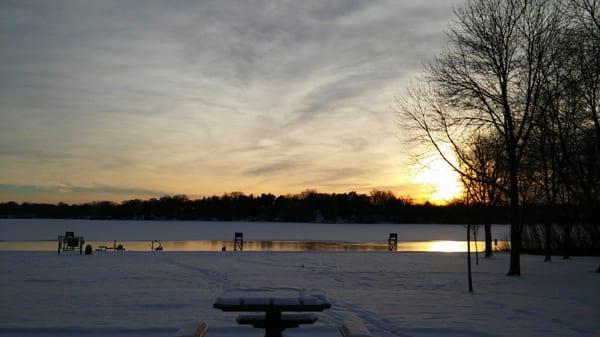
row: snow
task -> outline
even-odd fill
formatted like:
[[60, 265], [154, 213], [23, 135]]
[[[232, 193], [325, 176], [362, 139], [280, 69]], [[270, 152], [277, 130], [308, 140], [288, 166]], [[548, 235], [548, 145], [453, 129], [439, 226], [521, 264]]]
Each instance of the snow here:
[[491, 336], [600, 336], [598, 321], [600, 314], [600, 274], [594, 272], [599, 262], [597, 257], [579, 257], [568, 260], [555, 259], [550, 263], [543, 263], [540, 256], [522, 256], [522, 277], [506, 277], [509, 255], [498, 254], [473, 266], [475, 295], [466, 291], [466, 257], [464, 253], [313, 252], [152, 252], [96, 253], [91, 256], [45, 252], [0, 252], [0, 336], [173, 336], [180, 327], [191, 321], [200, 320], [208, 322], [208, 336], [261, 336], [261, 330], [236, 326], [236, 313], [226, 313], [212, 307], [215, 300], [227, 289], [253, 289], [274, 290], [283, 288], [296, 290], [317, 289], [323, 292], [332, 304], [331, 309], [318, 313], [319, 321], [315, 325], [285, 331], [289, 337], [316, 337], [340, 336], [337, 326], [349, 315], [359, 317], [375, 337]]
[[321, 306], [328, 303], [325, 295], [320, 289], [305, 289], [283, 288], [270, 289], [260, 288], [232, 288], [225, 292], [215, 300], [215, 304], [223, 306], [239, 306], [243, 305], [258, 306], [293, 306], [316, 305]]
[[[0, 219], [0, 240], [54, 240], [66, 231], [74, 231], [76, 235], [83, 235], [86, 241], [139, 240], [232, 240], [235, 232], [244, 232], [244, 240], [325, 240], [355, 242], [379, 242], [387, 240], [389, 233], [397, 232], [400, 241], [451, 240], [465, 240], [465, 225], [413, 224], [347, 224], [325, 223], [292, 223], [221, 221], [137, 221], [34, 219]], [[509, 226], [503, 225], [493, 225], [494, 237], [502, 240], [508, 236]]]

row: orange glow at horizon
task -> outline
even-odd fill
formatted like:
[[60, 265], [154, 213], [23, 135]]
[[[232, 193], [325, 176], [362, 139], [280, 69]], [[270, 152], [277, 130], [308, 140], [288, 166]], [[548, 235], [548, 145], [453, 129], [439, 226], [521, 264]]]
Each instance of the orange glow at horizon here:
[[[36, 181], [30, 186], [24, 183], [20, 190], [18, 183], [15, 188], [4, 190], [0, 189], [0, 201], [33, 202], [51, 202], [80, 203], [107, 200], [119, 203], [125, 200], [158, 198], [162, 196], [183, 194], [193, 199], [238, 191], [248, 194], [272, 193], [276, 195], [296, 194], [308, 189], [312, 189], [322, 193], [347, 193], [351, 191], [367, 194], [374, 189], [391, 191], [398, 197], [409, 197], [417, 203], [430, 202], [441, 206], [461, 196], [462, 188], [458, 176], [447, 163], [437, 157], [432, 156], [417, 173], [412, 173], [409, 164], [394, 167], [397, 163], [404, 161], [400, 155], [389, 159], [382, 167], [392, 167], [380, 173], [367, 176], [345, 177], [342, 172], [334, 185], [320, 184], [323, 179], [321, 170], [299, 169], [292, 167], [283, 174], [274, 174], [266, 183], [263, 176], [257, 177], [245, 175], [235, 171], [231, 172], [223, 170], [218, 172], [219, 179], [212, 179], [212, 171], [201, 172], [173, 171], [157, 172], [138, 169], [133, 179], [130, 172], [126, 171], [114, 178], [105, 172], [95, 175], [96, 171], [84, 171], [75, 183], [67, 184], [40, 184]], [[89, 184], [85, 182], [93, 177], [98, 183]], [[307, 186], [306, 180], [317, 182]], [[336, 177], [332, 176], [327, 178], [327, 182]]]

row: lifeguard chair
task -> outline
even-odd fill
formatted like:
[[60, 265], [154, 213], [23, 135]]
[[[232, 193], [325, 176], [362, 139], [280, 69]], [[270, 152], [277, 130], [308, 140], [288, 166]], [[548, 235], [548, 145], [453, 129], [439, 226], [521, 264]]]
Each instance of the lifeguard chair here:
[[[151, 246], [151, 251], [163, 252], [163, 248], [161, 242], [157, 240], [153, 240]], [[156, 248], [155, 246], [156, 243]]]
[[244, 242], [243, 237], [243, 232], [235, 232], [234, 243], [234, 251], [243, 251], [243, 246]]
[[389, 234], [388, 243], [388, 251], [397, 251], [398, 241], [398, 234], [396, 233], [391, 233]]
[[85, 242], [83, 236], [75, 236], [73, 232], [66, 231], [64, 236], [58, 236], [58, 254], [61, 254], [61, 252], [70, 251], [74, 251], [79, 250], [80, 255], [84, 254], [83, 253], [83, 246]]

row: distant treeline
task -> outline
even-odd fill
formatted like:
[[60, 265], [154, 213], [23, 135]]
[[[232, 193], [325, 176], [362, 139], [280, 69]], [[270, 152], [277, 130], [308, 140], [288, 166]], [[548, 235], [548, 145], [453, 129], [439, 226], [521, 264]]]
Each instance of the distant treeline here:
[[[0, 218], [37, 218], [155, 220], [194, 220], [320, 222], [375, 223], [381, 222], [396, 223], [455, 223], [460, 224], [507, 223], [509, 219], [508, 207], [502, 206], [466, 205], [459, 201], [443, 206], [437, 206], [429, 203], [417, 204], [408, 198], [397, 197], [390, 191], [373, 191], [368, 194], [360, 194], [355, 192], [326, 194], [308, 190], [299, 194], [276, 196], [272, 194], [248, 195], [238, 192], [192, 200], [184, 195], [166, 196], [144, 200], [127, 200], [120, 203], [102, 201], [78, 204], [17, 203], [13, 202], [0, 203]], [[567, 213], [578, 214], [582, 218], [576, 222], [585, 223], [585, 218], [592, 215], [590, 211], [556, 208], [550, 209], [539, 206], [524, 207], [524, 223], [537, 223], [540, 219], [555, 218]]]
[[120, 203], [102, 201], [78, 204], [17, 203], [13, 202], [0, 203], [0, 218], [57, 218], [80, 219], [126, 219], [149, 220], [220, 220], [306, 222], [333, 222], [366, 223], [388, 222], [395, 223], [451, 223], [482, 222], [505, 223], [509, 220], [506, 207], [465, 206], [458, 202], [447, 206], [436, 206], [429, 203], [416, 204], [408, 198], [397, 197], [390, 191], [373, 191], [369, 194], [360, 194], [355, 192], [326, 194], [313, 191], [306, 191], [299, 194], [274, 196], [273, 194], [249, 195], [237, 192], [217, 196], [205, 197], [193, 200], [184, 195], [166, 196], [144, 200], [127, 200]]

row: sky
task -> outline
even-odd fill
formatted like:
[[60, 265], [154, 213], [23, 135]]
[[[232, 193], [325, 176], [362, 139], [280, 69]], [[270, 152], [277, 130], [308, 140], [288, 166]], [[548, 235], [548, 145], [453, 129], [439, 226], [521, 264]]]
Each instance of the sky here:
[[177, 194], [199, 197], [229, 192], [289, 194], [311, 189], [328, 193], [384, 189], [419, 200], [449, 198], [455, 178], [442, 163], [421, 170], [411, 165], [411, 145], [394, 109], [395, 100], [445, 44], [445, 30], [452, 17], [453, 1], [445, 0], [339, 0], [273, 1], [251, 0], [223, 1], [155, 1], [151, 0], [99, 1], [7, 1], [0, 1], [0, 201], [77, 202], [155, 197]]

